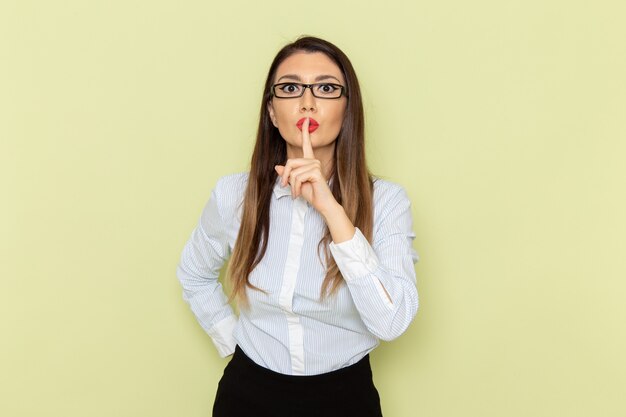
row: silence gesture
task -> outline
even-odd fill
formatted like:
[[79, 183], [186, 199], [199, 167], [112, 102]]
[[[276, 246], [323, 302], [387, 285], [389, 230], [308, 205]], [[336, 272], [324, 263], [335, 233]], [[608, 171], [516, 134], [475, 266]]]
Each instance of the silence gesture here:
[[310, 119], [307, 117], [302, 125], [302, 142], [303, 158], [298, 158], [288, 159], [286, 166], [278, 165], [275, 166], [276, 171], [281, 177], [281, 186], [291, 185], [292, 199], [301, 196], [315, 208], [319, 212], [324, 213], [332, 209], [338, 204], [333, 195], [322, 172], [322, 165], [320, 161], [315, 158], [310, 138], [309, 127]]

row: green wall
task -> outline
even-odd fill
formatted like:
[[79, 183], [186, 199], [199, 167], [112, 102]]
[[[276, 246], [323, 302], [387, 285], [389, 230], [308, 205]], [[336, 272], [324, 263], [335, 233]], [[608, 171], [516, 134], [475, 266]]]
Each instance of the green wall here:
[[302, 33], [325, 37], [345, 50], [358, 71], [365, 99], [369, 160], [373, 173], [404, 185], [413, 203], [421, 307], [413, 324], [401, 338], [381, 345], [371, 357], [386, 417], [626, 416], [623, 393], [626, 382], [625, 283], [626, 93], [626, 6], [620, 1], [325, 1], [302, 3], [283, 1], [51, 1], [5, 0], [0, 8], [0, 416], [128, 417], [210, 416], [215, 389], [227, 360], [221, 359], [185, 304], [174, 272], [179, 256], [218, 177], [246, 170], [253, 144], [263, 80], [276, 50]]

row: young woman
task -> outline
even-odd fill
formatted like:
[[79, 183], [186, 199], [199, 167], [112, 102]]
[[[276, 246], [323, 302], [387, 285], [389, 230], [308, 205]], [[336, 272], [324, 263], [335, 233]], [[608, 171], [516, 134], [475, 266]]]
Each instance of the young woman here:
[[[182, 254], [177, 274], [184, 290], [183, 296], [222, 357], [233, 355], [219, 383], [213, 409], [214, 417], [382, 416], [379, 397], [373, 382], [368, 354], [383, 340], [389, 341], [404, 333], [416, 314], [418, 303], [414, 267], [418, 256], [412, 248], [413, 234], [410, 203], [402, 186], [373, 177], [368, 171], [365, 158], [363, 109], [357, 77], [347, 56], [333, 44], [318, 38], [303, 37], [279, 51], [269, 70], [261, 105], [259, 126], [250, 171], [222, 177], [217, 183]], [[230, 298], [226, 297], [218, 280], [220, 269], [230, 256], [228, 273], [233, 287]], [[228, 301], [237, 300], [240, 314], [235, 316]]]

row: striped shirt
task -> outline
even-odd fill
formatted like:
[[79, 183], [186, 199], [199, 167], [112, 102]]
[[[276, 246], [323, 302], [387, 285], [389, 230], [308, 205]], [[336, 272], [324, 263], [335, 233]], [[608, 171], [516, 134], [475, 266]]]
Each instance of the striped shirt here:
[[357, 227], [352, 239], [338, 244], [330, 243], [330, 251], [345, 281], [336, 294], [320, 302], [320, 288], [326, 272], [324, 256], [318, 256], [317, 246], [323, 235], [325, 224], [322, 216], [302, 196], [292, 199], [290, 186], [281, 187], [278, 176], [271, 199], [269, 240], [265, 256], [249, 276], [250, 282], [268, 293], [247, 289], [251, 309], [242, 309], [237, 318], [228, 302], [218, 278], [220, 270], [232, 251], [240, 227], [242, 203], [249, 173], [237, 173], [220, 178], [214, 188], [197, 224], [183, 250], [176, 274], [183, 288], [183, 299], [187, 301], [200, 324], [212, 339], [221, 357], [231, 356], [237, 343], [249, 358], [258, 364], [273, 371], [290, 375], [314, 375], [328, 372], [354, 364], [379, 345], [381, 339], [387, 341], [396, 338], [406, 330], [417, 312], [418, 304], [414, 264], [419, 257], [412, 247], [413, 233], [409, 200], [402, 186], [374, 177], [374, 221], [373, 244], [369, 243]]

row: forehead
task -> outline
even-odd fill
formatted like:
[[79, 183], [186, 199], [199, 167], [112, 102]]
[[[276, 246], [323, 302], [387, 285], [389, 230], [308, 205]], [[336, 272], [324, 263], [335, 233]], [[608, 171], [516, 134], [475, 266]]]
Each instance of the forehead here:
[[306, 52], [297, 52], [287, 58], [278, 66], [274, 80], [275, 82], [282, 77], [286, 75], [297, 75], [303, 82], [308, 83], [314, 82], [316, 78], [322, 75], [327, 75], [332, 76], [338, 79], [343, 83], [344, 79], [340, 69], [326, 54], [319, 52], [308, 53]]

